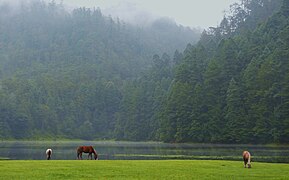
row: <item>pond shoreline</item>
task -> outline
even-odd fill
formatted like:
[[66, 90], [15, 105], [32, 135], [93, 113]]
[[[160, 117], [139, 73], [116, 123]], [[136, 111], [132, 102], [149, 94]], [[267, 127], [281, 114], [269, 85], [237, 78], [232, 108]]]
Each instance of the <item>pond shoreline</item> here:
[[127, 141], [107, 140], [93, 140], [73, 139], [54, 139], [56, 140], [48, 139], [32, 139], [18, 140], [12, 139], [14, 140], [0, 140], [0, 143], [6, 143], [4, 142], [11, 143], [20, 142], [24, 142], [31, 143], [29, 142], [35, 143], [39, 142], [40, 143], [45, 143], [45, 142], [49, 143], [53, 142], [62, 143], [81, 142], [85, 142], [98, 143], [102, 144], [105, 143], [113, 143], [120, 144], [118, 143], [125, 144], [161, 144], [180, 145], [195, 145], [208, 146], [212, 146], [216, 147], [220, 146], [224, 147], [225, 146], [231, 147], [229, 146], [238, 146], [242, 147], [245, 146], [252, 147], [252, 146], [256, 147], [260, 146], [261, 147], [288, 147], [289, 149], [289, 144], [243, 144], [239, 144], [219, 143], [196, 143], [192, 142], [178, 143], [172, 143], [157, 141]]
[[[259, 145], [213, 144], [191, 143], [174, 143], [152, 142], [140, 142], [118, 141], [86, 141], [82, 140], [40, 141], [28, 141], [0, 141], [0, 157], [1, 157], [13, 160], [38, 160], [45, 159], [45, 151], [49, 148], [53, 149], [52, 159], [57, 160], [71, 160], [76, 159], [76, 147], [84, 145], [89, 145], [93, 146], [99, 155], [100, 160], [170, 160], [174, 159], [185, 160], [230, 160], [237, 161], [242, 160], [242, 152], [245, 150], [250, 150], [252, 157], [252, 161], [282, 163], [289, 163], [289, 150], [288, 145]], [[86, 159], [88, 155], [84, 154], [84, 159]]]

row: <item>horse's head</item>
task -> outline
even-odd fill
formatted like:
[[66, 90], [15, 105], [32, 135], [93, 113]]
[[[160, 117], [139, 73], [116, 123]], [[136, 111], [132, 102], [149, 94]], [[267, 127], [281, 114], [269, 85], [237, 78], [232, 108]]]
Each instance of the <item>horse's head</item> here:
[[248, 168], [251, 168], [251, 164], [248, 164]]
[[94, 159], [97, 160], [98, 160], [98, 153], [97, 155], [96, 151], [94, 151]]

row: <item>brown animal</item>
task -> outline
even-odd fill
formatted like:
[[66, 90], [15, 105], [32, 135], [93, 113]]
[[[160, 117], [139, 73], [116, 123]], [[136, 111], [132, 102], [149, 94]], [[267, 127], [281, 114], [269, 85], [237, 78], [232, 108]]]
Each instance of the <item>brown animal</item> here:
[[52, 149], [48, 149], [46, 150], [47, 160], [50, 160], [51, 158], [52, 153]]
[[88, 155], [88, 159], [90, 158], [92, 161], [92, 154], [94, 154], [94, 159], [97, 160], [98, 160], [98, 155], [92, 146], [79, 146], [77, 149], [77, 158], [82, 160], [82, 153], [89, 153]]
[[249, 152], [248, 151], [244, 151], [243, 154], [244, 165], [245, 169], [247, 164], [249, 169], [250, 167], [251, 169], [251, 156]]

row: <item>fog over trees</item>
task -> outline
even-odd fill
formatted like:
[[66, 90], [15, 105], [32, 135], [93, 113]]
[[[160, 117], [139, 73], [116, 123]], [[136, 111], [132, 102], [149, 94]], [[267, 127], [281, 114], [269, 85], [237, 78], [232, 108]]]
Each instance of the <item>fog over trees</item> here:
[[178, 25], [172, 20], [165, 18], [156, 20], [148, 26], [137, 26], [126, 23], [122, 20], [104, 16], [99, 8], [77, 8], [69, 12], [62, 3], [36, 1], [21, 4], [15, 11], [15, 6], [3, 3], [0, 7], [0, 139], [18, 139], [61, 138], [95, 140], [107, 139], [139, 141], [190, 142], [215, 143], [285, 143], [289, 136], [289, 66], [288, 62], [289, 52], [289, 0], [240, 0], [240, 2], [231, 6], [230, 12], [225, 15], [219, 26], [207, 29], [202, 32]]

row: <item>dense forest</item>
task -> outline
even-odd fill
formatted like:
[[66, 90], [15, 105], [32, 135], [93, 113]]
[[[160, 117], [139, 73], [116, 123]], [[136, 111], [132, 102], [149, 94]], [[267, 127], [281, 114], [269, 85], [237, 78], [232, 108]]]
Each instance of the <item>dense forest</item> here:
[[114, 127], [123, 94], [126, 90], [126, 84], [134, 79], [139, 77], [151, 67], [153, 54], [166, 52], [171, 56], [176, 49], [183, 50], [187, 43], [195, 43], [199, 40], [201, 32], [186, 27], [180, 26], [166, 18], [159, 19], [144, 27], [137, 27], [113, 18], [104, 16], [99, 8], [78, 8], [70, 11], [66, 10], [64, 4], [58, 4], [53, 1], [49, 3], [37, 0], [17, 5], [2, 4], [0, 8], [0, 138], [29, 138], [52, 137], [77, 138], [114, 138]]
[[240, 2], [232, 5], [230, 11], [226, 14], [218, 27], [212, 27], [203, 31], [198, 42], [198, 33], [190, 29], [162, 19], [145, 28], [135, 27], [102, 15], [99, 9], [76, 9], [71, 13], [66, 11], [61, 4], [49, 3], [35, 3], [21, 7], [17, 13], [11, 12], [4, 4], [0, 9], [0, 138], [6, 139], [69, 138], [90, 139], [109, 139], [139, 141], [190, 142], [215, 143], [288, 143], [289, 131], [289, 0], [240, 0]]

